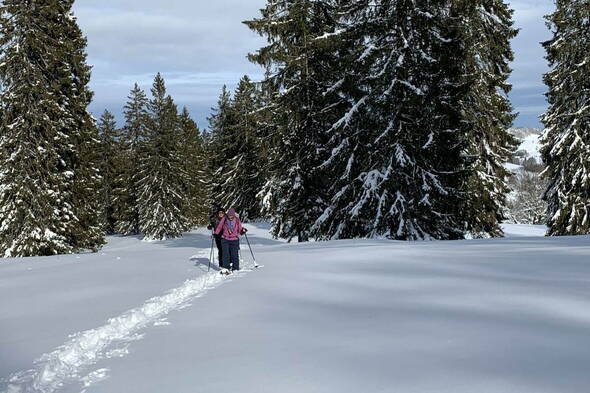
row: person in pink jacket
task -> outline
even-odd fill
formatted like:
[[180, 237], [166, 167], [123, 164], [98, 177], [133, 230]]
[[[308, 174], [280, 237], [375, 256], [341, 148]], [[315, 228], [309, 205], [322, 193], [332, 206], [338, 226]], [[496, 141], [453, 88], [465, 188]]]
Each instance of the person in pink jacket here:
[[239, 237], [247, 232], [238, 217], [234, 208], [230, 208], [225, 216], [220, 221], [215, 230], [215, 234], [221, 234], [221, 238], [223, 253], [222, 252], [223, 257], [221, 274], [227, 274], [240, 269], [239, 262], [239, 250], [240, 246]]

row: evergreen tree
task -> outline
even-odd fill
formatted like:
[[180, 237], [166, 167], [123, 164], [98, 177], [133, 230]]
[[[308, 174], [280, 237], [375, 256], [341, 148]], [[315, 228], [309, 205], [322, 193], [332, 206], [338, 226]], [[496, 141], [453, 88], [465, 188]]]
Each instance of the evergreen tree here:
[[209, 215], [212, 213], [211, 209], [219, 204], [214, 198], [213, 190], [214, 186], [214, 176], [213, 174], [215, 169], [212, 156], [213, 148], [212, 150], [213, 142], [212, 133], [207, 129], [202, 132], [201, 136], [203, 145], [203, 162], [200, 169], [201, 174], [200, 177], [200, 181], [205, 192], [202, 209], [207, 211], [207, 220], [209, 219]]
[[228, 108], [231, 112], [227, 126], [217, 149], [218, 154], [216, 162], [224, 162], [224, 172], [216, 177], [219, 200], [223, 206], [234, 207], [240, 214], [241, 219], [246, 221], [261, 218], [261, 207], [257, 197], [264, 184], [263, 165], [261, 158], [260, 142], [257, 132], [257, 118], [260, 102], [260, 94], [255, 83], [252, 82], [248, 76], [244, 76], [237, 87], [233, 100]]
[[232, 139], [231, 134], [232, 124], [234, 124], [232, 102], [231, 94], [227, 88], [227, 86], [223, 86], [222, 91], [218, 100], [217, 107], [212, 109], [213, 113], [208, 119], [210, 131], [207, 146], [209, 161], [208, 171], [209, 177], [211, 201], [211, 205], [222, 206], [224, 202], [223, 197], [224, 193], [223, 186], [225, 175], [231, 171], [230, 161], [235, 150], [234, 144], [238, 142], [235, 138]]
[[140, 158], [139, 205], [139, 211], [141, 231], [148, 240], [162, 240], [168, 238], [179, 237], [189, 226], [189, 220], [186, 215], [185, 206], [185, 181], [187, 177], [184, 171], [184, 164], [182, 160], [182, 141], [177, 108], [170, 96], [166, 94], [165, 82], [159, 73], [155, 79], [151, 92], [153, 97], [148, 104], [148, 139], [146, 143], [146, 155]]
[[103, 228], [106, 233], [111, 234], [115, 232], [116, 216], [116, 205], [113, 203], [115, 199], [113, 191], [115, 187], [116, 178], [119, 172], [119, 159], [120, 155], [119, 148], [119, 137], [114, 116], [107, 110], [105, 110], [99, 121], [98, 127], [101, 146], [100, 150], [101, 162], [100, 169], [102, 184], [101, 190], [102, 218]]
[[265, 80], [260, 85], [260, 107], [256, 112], [254, 118], [256, 125], [256, 133], [258, 141], [258, 170], [260, 171], [261, 187], [258, 191], [256, 196], [259, 201], [259, 217], [266, 220], [270, 219], [271, 212], [277, 211], [277, 207], [273, 205], [273, 193], [275, 189], [274, 178], [270, 176], [272, 165], [271, 157], [279, 157], [280, 153], [278, 146], [280, 146], [280, 132], [278, 112], [279, 108], [276, 104], [278, 101], [278, 90], [269, 77], [270, 73], [267, 71]]
[[542, 119], [545, 126], [545, 132], [543, 136], [541, 153], [547, 168], [544, 174], [550, 184], [543, 198], [548, 202], [548, 235], [554, 236], [590, 234], [590, 83], [590, 5], [587, 1], [577, 0], [557, 0], [557, 10], [547, 18], [554, 35], [552, 39], [544, 44], [551, 69], [545, 76], [545, 82], [549, 90], [547, 94], [550, 107]]
[[96, 249], [105, 242], [100, 225], [99, 206], [96, 196], [100, 183], [97, 161], [97, 137], [95, 124], [87, 109], [93, 94], [88, 89], [91, 68], [86, 65], [85, 40], [71, 13], [73, 1], [7, 0], [0, 7], [0, 78], [2, 85], [0, 92], [1, 111], [0, 140], [0, 254], [7, 257], [45, 255], [73, 252], [82, 249]]
[[334, 54], [327, 40], [321, 39], [327, 34], [334, 33], [336, 24], [334, 17], [335, 0], [297, 0], [281, 1], [269, 0], [259, 18], [245, 22], [247, 26], [267, 39], [269, 44], [250, 56], [250, 60], [270, 70], [266, 83], [276, 87], [280, 93], [276, 95], [277, 137], [269, 165], [270, 172], [265, 194], [266, 206], [272, 207], [272, 211], [268, 212], [272, 219], [274, 236], [290, 239], [297, 237], [300, 242], [308, 240], [312, 226], [327, 204], [326, 190], [331, 180], [320, 175], [318, 169], [328, 153], [325, 148], [328, 136], [326, 131], [338, 112], [334, 105], [340, 101], [328, 88], [334, 84], [333, 68]]
[[65, 163], [70, 162], [73, 175], [72, 204], [74, 213], [77, 218], [75, 228], [70, 234], [70, 240], [76, 249], [90, 249], [95, 251], [105, 243], [100, 214], [101, 206], [100, 200], [96, 196], [100, 193], [101, 185], [99, 165], [100, 161], [98, 132], [95, 121], [88, 109], [94, 95], [88, 87], [91, 79], [91, 67], [86, 64], [87, 56], [85, 50], [87, 43], [71, 11], [75, 0], [66, 0], [57, 2], [61, 8], [59, 20], [64, 29], [53, 30], [56, 41], [63, 45], [58, 54], [63, 62], [60, 68], [64, 71], [60, 77], [59, 88], [63, 95], [62, 100], [62, 106], [68, 113], [67, 132], [73, 136], [73, 141], [76, 148], [72, 151], [66, 153]]
[[207, 173], [205, 169], [207, 164], [207, 160], [205, 148], [201, 133], [197, 125], [191, 118], [187, 108], [185, 106], [179, 117], [179, 123], [182, 135], [182, 160], [184, 164], [184, 173], [186, 176], [184, 192], [186, 196], [185, 201], [186, 205], [185, 209], [185, 213], [189, 220], [189, 228], [207, 222], [208, 208], [208, 187], [206, 179]]
[[469, 85], [469, 91], [462, 104], [464, 120], [469, 124], [467, 153], [473, 160], [470, 177], [463, 190], [466, 200], [463, 209], [466, 220], [466, 230], [476, 237], [497, 237], [503, 234], [499, 224], [503, 221], [506, 208], [506, 196], [510, 190], [507, 182], [511, 174], [504, 166], [518, 146], [518, 141], [508, 131], [515, 117], [507, 95], [512, 87], [507, 83], [511, 72], [509, 64], [514, 58], [510, 42], [518, 33], [513, 27], [512, 12], [503, 0], [457, 0], [455, 4], [458, 14], [462, 16], [462, 33], [460, 38], [463, 43], [466, 57], [464, 61], [464, 77]]
[[[70, 143], [70, 136], [61, 132], [58, 115], [61, 109], [59, 102], [46, 78], [59, 61], [55, 49], [51, 47], [47, 35], [41, 33], [50, 27], [49, 21], [40, 20], [35, 16], [41, 11], [47, 14], [55, 14], [55, 4], [40, 5], [38, 1], [32, 4], [15, 1], [4, 1], [0, 9], [0, 45], [1, 51], [0, 76], [2, 80], [0, 99], [2, 110], [0, 136], [0, 252], [4, 257], [44, 255], [72, 252], [73, 248], [67, 238], [69, 227], [74, 219], [64, 185], [70, 184], [59, 146]], [[41, 57], [45, 62], [37, 62]]]
[[147, 110], [148, 99], [145, 93], [136, 83], [131, 91], [124, 109], [125, 125], [122, 130], [120, 142], [122, 146], [120, 154], [121, 166], [121, 171], [117, 179], [114, 191], [114, 202], [116, 214], [116, 232], [126, 235], [135, 235], [141, 233], [139, 218], [139, 183], [141, 179], [139, 172], [140, 159], [146, 154], [147, 126], [148, 115]]
[[[328, 91], [336, 90], [348, 103], [343, 115], [331, 127], [331, 139], [328, 146], [332, 154], [321, 166], [326, 177], [331, 176], [330, 203], [314, 225], [314, 234], [321, 239], [333, 239], [382, 236], [403, 240], [432, 239], [455, 239], [463, 237], [462, 218], [458, 208], [461, 203], [460, 191], [466, 179], [465, 140], [466, 129], [461, 117], [460, 105], [466, 89], [461, 77], [461, 60], [464, 56], [458, 36], [460, 17], [453, 13], [450, 1], [412, 0], [350, 0], [342, 3], [339, 30], [328, 39], [339, 41], [342, 53], [339, 79]], [[318, 94], [327, 94], [323, 89]]]

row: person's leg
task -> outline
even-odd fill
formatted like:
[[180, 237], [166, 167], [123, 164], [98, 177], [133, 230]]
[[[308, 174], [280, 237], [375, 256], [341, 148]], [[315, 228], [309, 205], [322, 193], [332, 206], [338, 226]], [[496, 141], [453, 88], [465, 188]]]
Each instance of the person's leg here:
[[231, 242], [231, 247], [232, 253], [231, 257], [233, 266], [232, 265], [233, 270], [240, 270], [239, 253], [239, 240], [237, 240]]
[[221, 240], [222, 246], [222, 257], [223, 255], [222, 264], [222, 268], [226, 268], [229, 269], [230, 267], [230, 243], [227, 239], [223, 239]]
[[215, 236], [215, 240], [218, 251], [218, 259], [219, 267], [222, 268], [223, 266], [223, 253], [222, 240], [221, 236]]

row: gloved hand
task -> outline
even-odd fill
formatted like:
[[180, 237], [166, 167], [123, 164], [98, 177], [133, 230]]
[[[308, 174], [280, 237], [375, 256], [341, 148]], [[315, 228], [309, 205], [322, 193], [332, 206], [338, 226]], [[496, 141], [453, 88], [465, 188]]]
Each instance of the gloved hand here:
[[241, 233], [243, 235], [247, 233], [249, 231], [245, 228], [242, 228]]
[[213, 228], [213, 227], [210, 223], [207, 227], [208, 230], [212, 230]]

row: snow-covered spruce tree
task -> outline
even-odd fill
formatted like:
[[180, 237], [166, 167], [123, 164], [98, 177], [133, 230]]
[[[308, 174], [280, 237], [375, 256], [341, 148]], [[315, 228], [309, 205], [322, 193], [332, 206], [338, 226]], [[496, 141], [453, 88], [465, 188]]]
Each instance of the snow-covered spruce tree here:
[[238, 141], [231, 138], [231, 126], [234, 122], [233, 117], [233, 106], [231, 94], [226, 85], [223, 87], [216, 107], [212, 109], [213, 112], [208, 119], [209, 123], [209, 130], [207, 144], [207, 154], [209, 158], [207, 171], [209, 175], [208, 181], [209, 187], [211, 205], [216, 206], [223, 206], [222, 196], [224, 192], [223, 187], [224, 179], [231, 167], [230, 161], [232, 157], [232, 152], [236, 150], [233, 145]]
[[314, 225], [314, 234], [321, 239], [332, 239], [385, 236], [394, 239], [408, 240], [427, 239], [455, 239], [463, 237], [463, 221], [459, 209], [462, 202], [460, 190], [466, 180], [465, 137], [466, 129], [461, 115], [460, 104], [466, 89], [462, 76], [461, 64], [464, 56], [458, 37], [460, 16], [454, 16], [451, 1], [409, 0], [350, 0], [342, 8], [341, 25], [337, 36], [350, 51], [343, 60], [346, 67], [334, 89], [350, 103], [344, 114], [331, 128], [332, 136], [328, 146], [333, 154], [322, 164], [323, 173], [331, 176], [330, 203]]
[[466, 199], [463, 209], [466, 220], [466, 231], [474, 237], [498, 237], [504, 235], [499, 224], [503, 221], [506, 207], [506, 197], [510, 190], [508, 184], [510, 173], [504, 166], [517, 148], [519, 141], [508, 132], [515, 117], [507, 95], [512, 87], [507, 83], [511, 72], [509, 63], [514, 59], [510, 41], [517, 35], [512, 18], [513, 12], [503, 0], [456, 0], [455, 5], [458, 14], [462, 16], [461, 40], [465, 51], [464, 76], [470, 87], [462, 105], [463, 115], [469, 127], [467, 153], [472, 159], [471, 175], [463, 190]]
[[112, 234], [115, 230], [116, 218], [115, 203], [114, 205], [115, 197], [113, 191], [116, 186], [116, 180], [120, 171], [119, 167], [120, 163], [119, 138], [115, 117], [106, 109], [100, 119], [98, 124], [98, 128], [100, 141], [100, 150], [101, 162], [100, 166], [101, 182], [101, 200], [102, 222], [105, 233]]
[[86, 64], [87, 56], [85, 51], [87, 42], [72, 13], [74, 0], [57, 1], [61, 8], [60, 25], [65, 28], [52, 30], [57, 41], [64, 46], [60, 50], [60, 57], [64, 60], [63, 69], [63, 74], [60, 78], [59, 88], [63, 95], [62, 106], [69, 113], [71, 122], [67, 124], [68, 131], [74, 136], [73, 140], [76, 147], [72, 153], [66, 153], [65, 162], [70, 162], [73, 174], [73, 183], [72, 204], [74, 213], [77, 219], [74, 229], [70, 234], [70, 240], [76, 249], [90, 249], [95, 251], [104, 244], [104, 233], [100, 218], [101, 203], [97, 196], [100, 192], [101, 184], [99, 169], [100, 161], [98, 132], [95, 121], [88, 109], [94, 95], [88, 87], [91, 79], [91, 67]]
[[188, 109], [184, 107], [179, 117], [179, 123], [182, 135], [182, 160], [184, 164], [185, 184], [185, 214], [188, 219], [189, 225], [189, 229], [194, 226], [206, 223], [209, 211], [208, 198], [208, 187], [206, 178], [207, 174], [206, 168], [207, 164], [207, 159], [204, 142], [199, 129], [195, 121], [191, 119]]
[[542, 120], [545, 126], [541, 150], [542, 156], [547, 168], [544, 174], [549, 183], [544, 199], [548, 202], [548, 235], [553, 236], [590, 234], [590, 17], [590, 2], [579, 0], [557, 0], [557, 10], [547, 18], [554, 35], [552, 39], [544, 44], [551, 69], [545, 76], [545, 82], [548, 87], [547, 97], [550, 105]]
[[269, 213], [273, 226], [272, 233], [278, 237], [305, 241], [309, 238], [312, 226], [327, 205], [327, 190], [331, 180], [321, 175], [318, 169], [329, 153], [324, 146], [329, 138], [327, 131], [337, 116], [340, 99], [328, 89], [334, 85], [336, 72], [333, 68], [336, 58], [328, 40], [321, 39], [336, 30], [335, 18], [336, 0], [293, 0], [285, 1], [269, 0], [258, 18], [244, 23], [266, 39], [269, 44], [250, 56], [250, 60], [261, 65], [270, 71], [267, 81], [281, 92], [275, 96], [278, 129], [276, 141], [270, 161], [270, 170], [267, 190], [272, 189], [265, 197], [268, 206], [273, 207]]
[[168, 238], [178, 237], [190, 226], [185, 209], [185, 186], [184, 182], [187, 178], [185, 173], [182, 152], [182, 134], [180, 128], [177, 108], [172, 99], [166, 92], [164, 79], [159, 73], [155, 78], [153, 86], [151, 90], [153, 98], [148, 102], [148, 129], [145, 154], [140, 159], [139, 175], [140, 175], [138, 200], [141, 231], [147, 240], [162, 240]]
[[128, 100], [124, 108], [125, 124], [122, 130], [120, 139], [121, 147], [120, 155], [121, 167], [114, 191], [114, 202], [116, 214], [116, 232], [125, 235], [135, 235], [141, 233], [139, 218], [139, 183], [140, 179], [139, 170], [140, 158], [146, 154], [147, 126], [148, 117], [147, 110], [148, 99], [145, 93], [136, 83], [129, 94]]
[[207, 214], [207, 220], [209, 219], [209, 215], [212, 214], [212, 209], [216, 206], [217, 202], [213, 196], [214, 179], [213, 172], [215, 169], [212, 160], [212, 135], [209, 129], [204, 129], [201, 134], [201, 137], [203, 145], [203, 162], [200, 168], [200, 181], [205, 192], [203, 203], [203, 209], [205, 209]]
[[[69, 135], [62, 133], [58, 115], [61, 109], [60, 103], [50, 88], [46, 78], [58, 62], [57, 55], [49, 43], [49, 38], [40, 32], [49, 28], [47, 20], [38, 20], [37, 14], [42, 10], [49, 14], [55, 12], [54, 5], [7, 0], [0, 7], [0, 46], [1, 50], [0, 75], [2, 86], [0, 93], [0, 103], [2, 107], [0, 138], [0, 255], [5, 257], [43, 255], [72, 252], [73, 248], [66, 237], [74, 218], [64, 185], [72, 185], [61, 155], [60, 145], [69, 144]], [[36, 62], [37, 58], [43, 58], [45, 62]]]
[[258, 127], [257, 118], [260, 102], [260, 92], [248, 76], [244, 76], [240, 82], [235, 92], [231, 107], [232, 116], [223, 142], [223, 146], [219, 146], [216, 162], [224, 161], [226, 170], [214, 179], [219, 183], [219, 192], [218, 196], [222, 206], [233, 207], [238, 211], [242, 220], [246, 221], [261, 218], [261, 206], [257, 196], [264, 184], [265, 179], [263, 174], [264, 166], [261, 160], [261, 142], [258, 137], [257, 132]]
[[73, 1], [5, 0], [0, 7], [0, 78], [2, 85], [0, 92], [1, 113], [0, 138], [0, 255], [7, 257], [60, 254], [84, 249], [97, 249], [104, 241], [100, 224], [98, 195], [100, 183], [97, 165], [97, 136], [94, 122], [87, 109], [93, 94], [87, 89], [91, 70], [86, 64], [85, 41], [71, 13]]
[[273, 197], [276, 178], [270, 177], [272, 163], [271, 158], [279, 156], [280, 136], [279, 130], [280, 130], [278, 113], [279, 107], [277, 106], [279, 91], [270, 78], [266, 77], [260, 84], [260, 106], [257, 110], [254, 116], [256, 125], [256, 134], [259, 142], [258, 149], [258, 165], [259, 175], [263, 180], [256, 196], [259, 202], [259, 209], [260, 219], [269, 220], [271, 216], [271, 212], [276, 211], [277, 207], [273, 203], [277, 201]]

